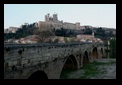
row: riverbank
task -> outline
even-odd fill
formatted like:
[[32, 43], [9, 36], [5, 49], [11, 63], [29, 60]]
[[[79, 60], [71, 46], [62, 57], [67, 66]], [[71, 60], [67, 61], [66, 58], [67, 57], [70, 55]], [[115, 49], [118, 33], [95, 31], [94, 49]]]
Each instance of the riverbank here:
[[78, 70], [71, 70], [64, 75], [66, 76], [61, 79], [116, 79], [116, 59], [98, 59], [94, 61], [94, 62], [86, 64], [85, 66], [84, 64], [84, 67]]

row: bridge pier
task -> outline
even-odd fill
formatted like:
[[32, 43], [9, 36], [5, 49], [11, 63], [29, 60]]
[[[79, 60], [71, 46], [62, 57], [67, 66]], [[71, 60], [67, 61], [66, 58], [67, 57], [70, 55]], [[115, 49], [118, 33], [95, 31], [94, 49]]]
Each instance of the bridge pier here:
[[79, 47], [79, 44], [71, 45], [63, 44], [65, 45], [43, 45], [45, 46], [37, 45], [18, 45], [16, 46], [12, 45], [8, 46], [8, 45], [4, 47], [4, 78], [7, 79], [38, 79], [36, 78], [43, 79], [60, 79], [61, 74], [63, 70], [64, 69], [68, 68], [75, 69], [79, 69], [83, 67], [86, 63], [91, 62], [95, 59], [102, 58], [102, 55], [104, 55], [104, 49], [103, 47], [103, 51], [98, 50], [98, 47], [93, 46], [88, 44], [86, 45], [80, 45]]

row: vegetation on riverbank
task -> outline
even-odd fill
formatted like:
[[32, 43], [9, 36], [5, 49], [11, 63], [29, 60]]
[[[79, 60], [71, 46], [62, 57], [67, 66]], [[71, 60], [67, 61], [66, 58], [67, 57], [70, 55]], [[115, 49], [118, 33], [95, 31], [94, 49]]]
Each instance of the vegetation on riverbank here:
[[117, 63], [115, 61], [107, 62], [98, 62], [94, 61], [94, 62], [88, 64], [83, 67], [84, 71], [84, 74], [78, 79], [88, 79], [93, 76], [93, 77], [98, 75], [101, 74], [106, 73], [106, 70], [101, 70], [100, 71], [99, 66], [104, 65], [111, 65]]
[[[94, 62], [86, 64], [85, 66], [84, 64], [84, 67], [78, 70], [71, 69], [67, 69], [63, 70], [61, 75], [61, 79], [90, 79], [93, 77], [95, 78], [97, 76], [102, 74], [106, 74], [107, 72], [105, 68], [103, 69], [99, 69], [99, 66], [110, 66], [117, 63], [116, 62], [116, 61], [102, 62], [98, 62], [94, 61]], [[77, 72], [75, 71], [79, 71], [80, 73], [79, 78], [78, 77], [74, 78], [76, 77], [71, 78], [71, 75], [70, 77], [68, 76], [73, 74]]]

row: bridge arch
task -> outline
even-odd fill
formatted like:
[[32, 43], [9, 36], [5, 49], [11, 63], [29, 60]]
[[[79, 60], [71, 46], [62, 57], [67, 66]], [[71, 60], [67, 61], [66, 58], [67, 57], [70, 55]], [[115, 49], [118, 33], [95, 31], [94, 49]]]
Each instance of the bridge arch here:
[[97, 47], [94, 47], [92, 51], [92, 54], [91, 55], [93, 59], [97, 59], [98, 57], [98, 51]]
[[31, 74], [28, 79], [48, 79], [48, 78], [45, 72], [40, 70], [38, 71], [37, 71]]
[[83, 57], [83, 65], [89, 62], [89, 56], [87, 51], [85, 51]]
[[71, 69], [78, 69], [78, 62], [77, 58], [73, 55], [71, 55], [64, 60], [64, 65], [63, 63], [62, 69], [60, 75], [60, 79], [61, 77], [62, 76], [64, 71]]
[[101, 51], [101, 56], [104, 57], [103, 47], [102, 49], [101, 47], [100, 53]]
[[78, 67], [78, 63], [76, 57], [74, 55], [70, 55], [64, 62], [63, 68], [65, 69], [66, 68], [77, 69]]
[[92, 58], [92, 54], [90, 50], [89, 55], [89, 60], [91, 63], [93, 59]]

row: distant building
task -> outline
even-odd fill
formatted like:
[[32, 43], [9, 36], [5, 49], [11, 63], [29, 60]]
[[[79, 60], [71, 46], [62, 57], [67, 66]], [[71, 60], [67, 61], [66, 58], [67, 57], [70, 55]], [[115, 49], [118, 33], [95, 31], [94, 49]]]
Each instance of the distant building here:
[[9, 33], [8, 29], [4, 29], [4, 33]]
[[101, 39], [97, 38], [94, 37], [94, 32], [92, 32], [92, 35], [83, 34], [77, 35], [77, 39], [81, 42], [98, 42], [103, 43], [103, 41]]
[[16, 33], [16, 32], [18, 29], [18, 27], [10, 27], [6, 29], [4, 29], [4, 33]]
[[80, 26], [80, 29], [85, 29], [85, 26]]
[[81, 34], [76, 36], [78, 37], [76, 38], [86, 39], [93, 38], [95, 37], [91, 35]]
[[92, 35], [83, 34], [77, 35], [77, 38], [80, 39], [85, 39], [85, 40], [89, 39], [94, 38], [94, 33], [93, 31]]
[[58, 18], [57, 14], [53, 14], [52, 18], [49, 13], [46, 15], [45, 16], [45, 21], [40, 21], [34, 25], [37, 27], [42, 28], [42, 30], [46, 30], [51, 28], [54, 29], [52, 28], [58, 29], [62, 28], [67, 29], [78, 29], [76, 30], [80, 29], [84, 29], [83, 25], [82, 27], [81, 27], [79, 22], [74, 23], [66, 22], [61, 21], [63, 20], [59, 21]]
[[86, 42], [86, 40], [85, 39], [81, 39], [80, 42]]

